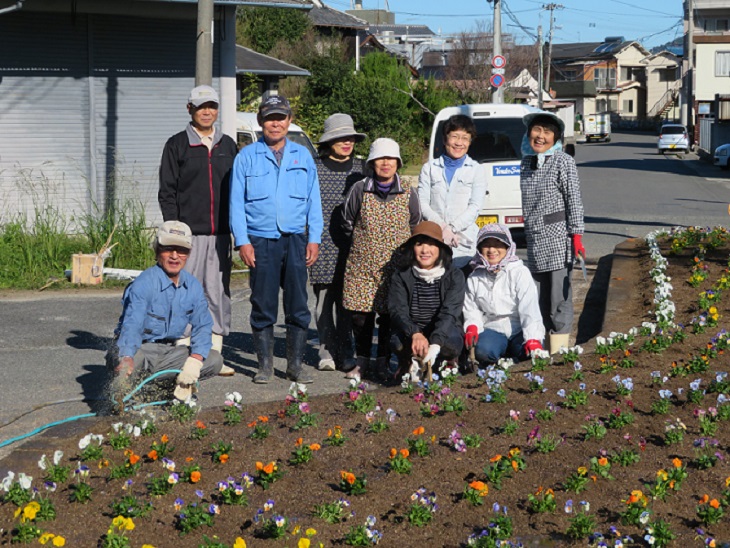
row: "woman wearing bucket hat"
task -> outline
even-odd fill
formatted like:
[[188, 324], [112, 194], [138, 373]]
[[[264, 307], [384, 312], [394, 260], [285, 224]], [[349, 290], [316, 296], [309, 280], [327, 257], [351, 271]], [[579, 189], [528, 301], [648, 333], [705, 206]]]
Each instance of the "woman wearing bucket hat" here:
[[347, 374], [348, 378], [355, 378], [363, 375], [368, 371], [376, 313], [379, 317], [378, 347], [376, 368], [380, 374], [388, 371], [390, 358], [390, 318], [388, 314], [388, 292], [390, 280], [395, 268], [395, 253], [399, 246], [410, 237], [410, 229], [422, 219], [417, 195], [399, 178], [397, 171], [402, 165], [398, 143], [388, 138], [380, 138], [372, 142], [366, 164], [374, 174], [356, 183], [348, 193], [343, 210], [343, 233], [352, 237], [352, 244], [346, 264], [343, 294], [343, 306], [351, 311], [357, 358], [355, 368]]
[[391, 347], [398, 357], [400, 374], [407, 372], [413, 357], [424, 364], [433, 365], [445, 360], [452, 366], [457, 367], [456, 360], [461, 352], [463, 345], [461, 321], [465, 287], [464, 277], [461, 271], [455, 267], [452, 261], [452, 248], [444, 243], [441, 228], [436, 222], [424, 221], [414, 227], [411, 238], [399, 249], [399, 267], [392, 277], [388, 307], [390, 313], [393, 332]]
[[352, 185], [363, 178], [364, 163], [353, 155], [355, 144], [363, 140], [365, 135], [355, 131], [352, 119], [348, 114], [336, 113], [327, 118], [324, 123], [324, 132], [319, 141], [319, 157], [316, 161], [319, 179], [324, 225], [318, 259], [309, 272], [316, 302], [314, 314], [319, 337], [319, 370], [331, 371], [338, 367], [344, 371], [353, 370], [355, 364], [350, 313], [342, 306], [342, 294], [345, 266], [350, 240], [342, 236], [341, 223], [343, 199]]
[[487, 191], [487, 180], [486, 167], [469, 157], [467, 153], [471, 143], [476, 137], [476, 128], [470, 117], [463, 115], [454, 115], [443, 124], [442, 131], [444, 146], [444, 153], [423, 166], [419, 178], [418, 193], [423, 212], [424, 219], [438, 223], [443, 230], [444, 242], [453, 248], [454, 261], [459, 268], [465, 266], [474, 255], [476, 236], [479, 229], [475, 222]]
[[554, 114], [545, 112], [527, 114], [523, 119], [527, 130], [522, 143], [521, 177], [520, 182], [527, 248], [527, 265], [537, 285], [540, 307], [544, 325], [549, 334], [549, 346], [551, 353], [556, 353], [560, 348], [569, 346], [569, 336], [572, 328], [573, 314], [571, 275], [574, 258], [585, 259], [585, 250], [582, 240], [584, 229], [584, 213], [577, 170], [574, 159], [562, 151], [562, 137], [565, 127], [563, 121]]
[[475, 347], [475, 357], [481, 364], [494, 364], [503, 356], [525, 359], [535, 350], [541, 350], [545, 333], [538, 303], [537, 289], [528, 269], [516, 255], [516, 247], [507, 226], [500, 224], [490, 224], [482, 227], [477, 236], [477, 251], [471, 263], [474, 269], [467, 279], [463, 311], [465, 331], [465, 344], [468, 349]]

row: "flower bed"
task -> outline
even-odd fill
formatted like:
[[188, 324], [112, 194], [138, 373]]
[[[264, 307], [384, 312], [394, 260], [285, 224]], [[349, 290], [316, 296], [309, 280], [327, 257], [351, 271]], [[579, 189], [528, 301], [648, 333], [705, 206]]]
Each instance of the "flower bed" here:
[[730, 539], [727, 515], [730, 498], [728, 456], [730, 407], [726, 323], [730, 307], [728, 261], [730, 238], [725, 230], [688, 229], [649, 235], [638, 263], [645, 269], [635, 310], [626, 311], [635, 328], [596, 339], [595, 343], [513, 366], [506, 371], [493, 367], [465, 377], [450, 374], [429, 384], [377, 390], [357, 382], [344, 395], [310, 398], [296, 387], [283, 402], [243, 406], [235, 392], [219, 408], [202, 410], [179, 405], [150, 414], [100, 419], [89, 436], [59, 444], [57, 452], [34, 458], [27, 468], [5, 477], [0, 512], [0, 541], [80, 547], [315, 546], [369, 545], [400, 546], [595, 545], [701, 546]]

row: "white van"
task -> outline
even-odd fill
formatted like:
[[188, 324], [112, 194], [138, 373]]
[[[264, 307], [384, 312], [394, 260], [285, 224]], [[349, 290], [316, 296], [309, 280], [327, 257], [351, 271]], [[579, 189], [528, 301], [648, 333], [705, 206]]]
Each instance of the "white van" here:
[[[258, 140], [262, 135], [262, 129], [258, 123], [257, 118], [257, 114], [252, 112], [237, 112], [237, 125], [236, 129], [237, 135], [237, 142], [239, 150], [244, 147]], [[287, 137], [288, 139], [307, 148], [315, 159], [317, 155], [315, 146], [305, 132], [297, 124], [291, 123]]]
[[478, 226], [496, 222], [502, 223], [513, 229], [523, 229], [524, 223], [521, 201], [520, 181], [521, 143], [526, 130], [522, 120], [525, 115], [540, 110], [524, 104], [472, 104], [445, 108], [438, 113], [433, 126], [428, 159], [433, 159], [443, 154], [442, 126], [452, 115], [463, 114], [473, 119], [477, 132], [477, 138], [471, 143], [468, 153], [470, 157], [482, 164], [489, 164], [487, 187], [487, 192], [477, 220]]

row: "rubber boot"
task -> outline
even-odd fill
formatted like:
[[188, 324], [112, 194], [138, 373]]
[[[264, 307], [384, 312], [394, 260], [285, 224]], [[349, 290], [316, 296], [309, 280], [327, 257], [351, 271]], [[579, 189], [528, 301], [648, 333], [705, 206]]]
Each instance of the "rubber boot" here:
[[[212, 344], [212, 350], [219, 352], [222, 356], [223, 340], [223, 336], [219, 334], [213, 333], [211, 338]], [[223, 363], [220, 370], [217, 375], [226, 377], [235, 375], [235, 370], [228, 366]]]
[[269, 383], [272, 379], [274, 375], [273, 357], [274, 343], [273, 326], [259, 330], [253, 329], [252, 332], [255, 350], [259, 365], [259, 369], [253, 380], [254, 383], [263, 384]]
[[291, 325], [287, 326], [286, 342], [287, 358], [287, 368], [286, 373], [287, 379], [294, 381], [301, 384], [308, 384], [313, 382], [313, 379], [309, 373], [305, 371], [302, 362], [307, 340], [307, 330]]
[[558, 353], [561, 347], [569, 348], [569, 339], [570, 335], [567, 333], [564, 334], [560, 333], [552, 333], [552, 331], [549, 335], [549, 343], [550, 351], [549, 349], [551, 355]]

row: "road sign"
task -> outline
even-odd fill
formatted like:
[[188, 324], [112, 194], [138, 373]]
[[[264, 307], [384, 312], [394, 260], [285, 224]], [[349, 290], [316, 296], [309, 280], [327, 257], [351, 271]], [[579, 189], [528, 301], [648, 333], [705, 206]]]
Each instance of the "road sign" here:
[[506, 59], [504, 56], [500, 55], [495, 55], [492, 59], [492, 66], [495, 68], [504, 68], [506, 65]]
[[494, 68], [491, 70], [492, 74], [505, 74], [505, 69], [503, 68]]
[[504, 76], [500, 74], [493, 74], [490, 79], [490, 83], [493, 87], [498, 88], [502, 86], [504, 84], [505, 80]]

